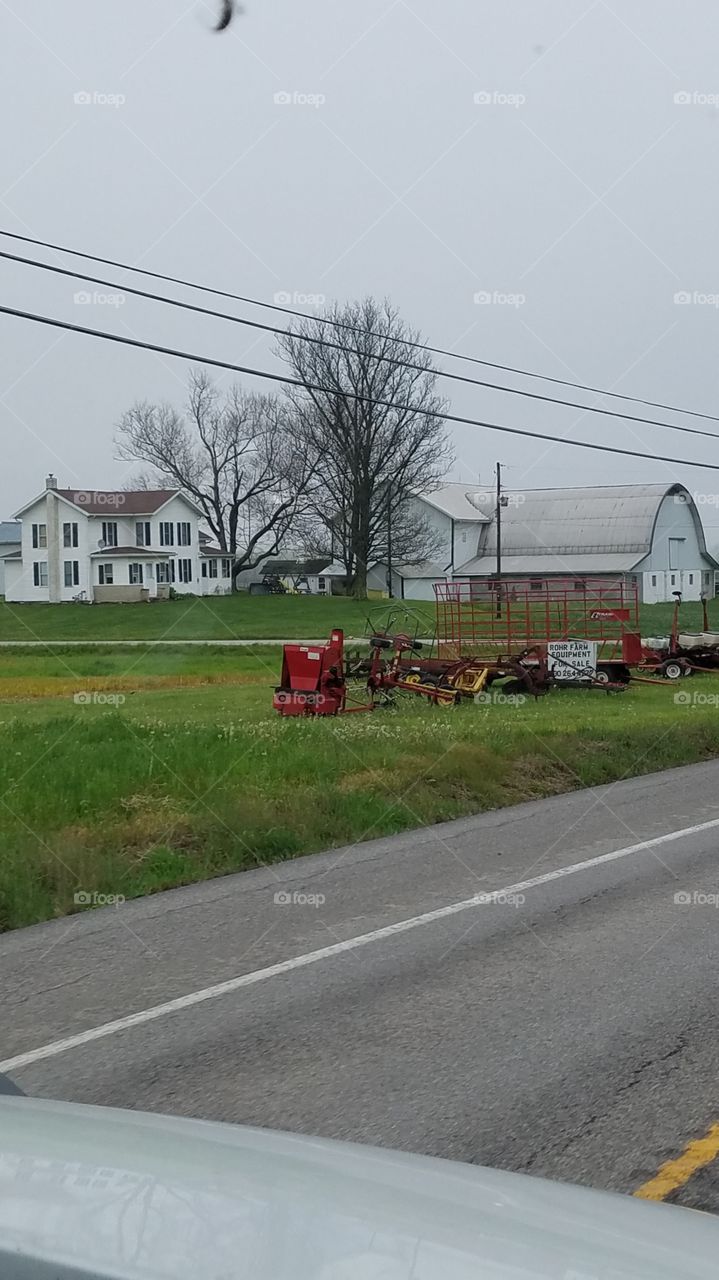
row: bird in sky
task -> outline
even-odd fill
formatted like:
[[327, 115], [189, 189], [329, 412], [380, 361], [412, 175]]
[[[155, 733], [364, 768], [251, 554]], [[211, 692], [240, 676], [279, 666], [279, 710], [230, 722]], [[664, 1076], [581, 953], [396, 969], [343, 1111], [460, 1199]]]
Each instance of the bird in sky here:
[[217, 24], [215, 28], [217, 32], [225, 30], [230, 24], [234, 15], [235, 7], [234, 0], [222, 0], [221, 10]]

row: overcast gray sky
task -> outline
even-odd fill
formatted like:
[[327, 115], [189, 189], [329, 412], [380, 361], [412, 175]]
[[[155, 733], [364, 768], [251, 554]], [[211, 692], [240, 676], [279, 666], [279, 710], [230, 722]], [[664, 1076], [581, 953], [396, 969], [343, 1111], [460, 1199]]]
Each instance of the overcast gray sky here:
[[[717, 258], [717, 150], [719, 146], [719, 6], [712, 0], [678, 6], [675, 0], [520, 0], [246, 0], [244, 13], [223, 36], [210, 33], [215, 5], [197, 0], [0, 0], [0, 91], [4, 121], [0, 187], [0, 226], [269, 301], [279, 293], [344, 299], [368, 293], [390, 297], [431, 343], [508, 364], [715, 414], [719, 286]], [[55, 470], [62, 484], [101, 489], [124, 483], [129, 470], [113, 458], [113, 426], [133, 399], [182, 399], [186, 370], [181, 362], [0, 316], [0, 517], [6, 517]], [[276, 369], [269, 341], [250, 330], [136, 300], [75, 302], [80, 284], [1, 261], [4, 304], [235, 361]], [[506, 463], [508, 487], [680, 479], [701, 496], [706, 526], [718, 526], [719, 472], [622, 458], [463, 428], [456, 432], [457, 479], [488, 479], [496, 459]], [[455, 413], [719, 464], [719, 451], [709, 440], [548, 406], [478, 388], [446, 383]], [[719, 432], [719, 425], [676, 416], [670, 420]], [[553, 389], [507, 377], [508, 384]], [[482, 370], [446, 364], [482, 377]]]

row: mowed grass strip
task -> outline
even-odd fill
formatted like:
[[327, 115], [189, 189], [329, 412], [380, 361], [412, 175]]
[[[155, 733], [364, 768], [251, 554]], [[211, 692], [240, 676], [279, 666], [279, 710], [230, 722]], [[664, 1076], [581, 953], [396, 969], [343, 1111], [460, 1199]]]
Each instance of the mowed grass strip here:
[[[391, 602], [357, 601], [342, 597], [277, 596], [260, 597], [239, 593], [231, 596], [189, 597], [149, 604], [58, 604], [9, 604], [0, 600], [0, 641], [124, 640], [251, 639], [322, 639], [334, 627], [342, 627], [349, 636], [366, 635], [368, 614], [376, 613]], [[666, 634], [670, 630], [673, 606], [669, 603], [641, 607], [641, 626], [645, 635]], [[434, 632], [434, 601], [394, 601], [397, 609], [408, 608], [419, 620], [426, 636]], [[682, 606], [682, 628], [687, 631], [702, 630], [702, 610], [699, 602], [688, 602]], [[709, 601], [710, 625], [719, 627], [719, 602]]]
[[[120, 706], [75, 705], [65, 697], [0, 703], [0, 928], [9, 929], [76, 910], [76, 891], [134, 896], [470, 813], [719, 755], [719, 676], [697, 676], [678, 685], [634, 686], [614, 697], [598, 691], [557, 691], [535, 702], [434, 707], [409, 694], [399, 698], [395, 709], [341, 718], [283, 719], [270, 710], [275, 673], [253, 655], [234, 654], [234, 674], [250, 676], [247, 685], [233, 680], [199, 687], [139, 689]], [[692, 701], [675, 703], [678, 692]]]
[[[10, 604], [0, 600], [0, 641], [14, 641], [108, 639], [131, 640], [162, 639], [167, 641], [193, 639], [321, 639], [334, 627], [342, 627], [348, 634], [365, 635], [368, 614], [383, 602], [357, 601], [342, 597], [276, 596], [250, 596], [244, 592], [230, 596], [187, 597], [147, 604]], [[434, 604], [426, 601], [410, 605], [427, 624], [427, 634], [433, 629]]]

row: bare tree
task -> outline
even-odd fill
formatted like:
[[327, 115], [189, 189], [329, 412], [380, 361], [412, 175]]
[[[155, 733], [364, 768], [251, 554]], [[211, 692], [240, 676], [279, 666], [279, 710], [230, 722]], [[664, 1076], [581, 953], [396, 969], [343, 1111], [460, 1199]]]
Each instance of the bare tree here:
[[221, 550], [233, 559], [233, 584], [240, 570], [254, 568], [265, 556], [277, 553], [286, 538], [309, 490], [311, 471], [297, 446], [287, 404], [274, 396], [250, 394], [235, 386], [222, 398], [204, 370], [191, 371], [187, 404], [184, 413], [169, 404], [136, 403], [121, 417], [116, 440], [119, 458], [149, 466], [153, 472], [142, 471], [137, 487], [165, 484], [180, 488], [195, 500]]
[[[373, 559], [398, 566], [436, 560], [441, 554], [444, 544], [441, 532], [432, 526], [410, 499], [399, 506], [392, 501], [385, 506], [381, 501], [376, 504], [373, 521]], [[296, 523], [293, 530], [292, 541], [303, 554], [314, 557], [326, 556], [346, 564], [349, 526], [341, 514], [321, 503], [322, 487], [312, 494], [311, 506]]]
[[406, 345], [418, 340], [388, 301], [381, 303], [369, 298], [327, 311], [323, 319], [301, 318], [289, 334], [279, 339], [279, 350], [303, 385], [288, 392], [304, 451], [319, 480], [314, 499], [315, 514], [332, 530], [334, 551], [353, 581], [353, 593], [362, 599], [367, 594], [367, 568], [387, 544], [386, 530], [400, 520], [411, 492], [434, 486], [445, 474], [452, 456], [441, 417], [447, 403], [434, 392], [437, 376], [429, 353]]

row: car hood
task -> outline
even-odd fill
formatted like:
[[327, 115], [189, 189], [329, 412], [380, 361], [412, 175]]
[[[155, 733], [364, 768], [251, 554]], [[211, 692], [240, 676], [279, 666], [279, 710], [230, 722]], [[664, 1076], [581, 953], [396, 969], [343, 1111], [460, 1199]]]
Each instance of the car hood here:
[[27, 1260], [54, 1264], [32, 1270], [33, 1277], [98, 1274], [135, 1280], [465, 1280], [675, 1280], [715, 1277], [719, 1245], [719, 1221], [706, 1215], [514, 1174], [360, 1146], [228, 1125], [4, 1096], [0, 1100], [0, 1276], [25, 1276]]

